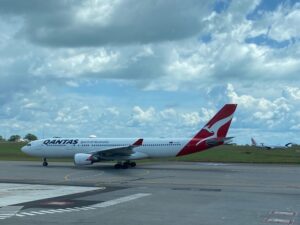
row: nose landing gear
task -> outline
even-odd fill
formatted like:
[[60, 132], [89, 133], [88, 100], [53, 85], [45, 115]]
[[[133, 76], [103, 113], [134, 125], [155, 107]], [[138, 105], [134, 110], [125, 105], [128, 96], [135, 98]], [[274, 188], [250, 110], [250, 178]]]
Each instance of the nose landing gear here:
[[46, 158], [43, 158], [43, 164], [41, 164], [45, 167], [48, 166], [48, 163]]

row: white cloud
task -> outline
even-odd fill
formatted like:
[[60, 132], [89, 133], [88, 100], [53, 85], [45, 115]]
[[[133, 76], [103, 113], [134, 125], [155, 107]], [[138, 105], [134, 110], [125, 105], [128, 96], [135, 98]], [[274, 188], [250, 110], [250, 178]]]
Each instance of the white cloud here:
[[[70, 50], [55, 52], [46, 57], [43, 64], [32, 67], [30, 73], [31, 73], [37, 76], [42, 76], [53, 75], [58, 77], [62, 77], [71, 78], [82, 75], [97, 73], [112, 70], [116, 68], [116, 64], [118, 60], [119, 54], [115, 52], [104, 49], [100, 49], [92, 51], [89, 48], [84, 51], [82, 50], [78, 51]], [[72, 83], [66, 83], [71, 86], [75, 84], [74, 82]]]
[[296, 87], [289, 87], [287, 86], [283, 91], [283, 96], [287, 98], [290, 98], [294, 100], [300, 100], [300, 88]]
[[106, 110], [111, 114], [115, 116], [119, 116], [120, 114], [119, 110], [115, 107], [108, 107]]
[[[249, 20], [246, 16], [258, 6], [260, 1], [230, 1], [228, 9], [219, 14], [212, 10], [211, 1], [156, 1], [117, 1], [99, 0], [79, 1], [77, 5], [71, 5], [72, 1], [51, 1], [36, 4], [29, 0], [27, 5], [19, 5], [13, 0], [0, 7], [0, 78], [0, 132], [19, 132], [30, 131], [45, 135], [58, 136], [74, 135], [85, 136], [92, 134], [99, 136], [133, 136], [137, 135], [152, 136], [190, 136], [216, 112], [224, 103], [234, 102], [239, 104], [233, 130], [245, 141], [251, 132], [262, 136], [266, 133], [278, 137], [277, 131], [294, 137], [290, 130], [298, 129], [300, 122], [299, 109], [300, 92], [299, 85], [300, 62], [299, 25], [299, 3], [289, 7], [281, 6], [274, 11], [262, 12], [260, 20]], [[289, 44], [283, 48], [275, 48], [271, 45], [260, 45], [246, 42], [245, 38], [254, 37], [267, 33], [269, 38], [279, 41], [290, 40]], [[153, 95], [158, 97], [144, 101], [144, 96]], [[209, 36], [208, 41], [202, 41], [203, 34]]]
[[291, 8], [286, 8], [285, 6], [281, 5], [276, 11], [268, 13], [267, 12], [264, 19], [268, 22], [271, 27], [271, 28], [268, 34], [270, 38], [271, 38], [278, 41], [283, 41], [290, 40], [293, 38], [299, 38], [300, 36], [300, 30], [299, 26], [300, 16], [300, 4], [298, 3]]
[[194, 126], [198, 125], [200, 121], [200, 117], [198, 113], [196, 112], [193, 112], [189, 113], [185, 113], [181, 115], [183, 119], [185, 125], [190, 126]]
[[155, 113], [156, 113], [154, 108], [152, 107], [147, 108], [149, 109], [144, 110], [140, 107], [138, 106], [134, 106], [132, 110], [133, 114], [132, 115], [132, 121], [131, 119], [130, 123], [135, 123], [142, 124], [153, 121], [155, 118]]
[[68, 81], [67, 80], [66, 85], [67, 85], [71, 87], [79, 87], [79, 84], [76, 82], [72, 80]]
[[[294, 109], [300, 109], [300, 102], [293, 99], [288, 99], [283, 96], [277, 98], [273, 100], [268, 100], [264, 98], [257, 98], [250, 95], [239, 95], [234, 89], [233, 85], [229, 84], [227, 90], [227, 95], [231, 102], [238, 103], [238, 108], [241, 113], [242, 117], [240, 123], [248, 127], [254, 127], [261, 128], [269, 130], [288, 130], [295, 126], [295, 124], [299, 123], [299, 118], [297, 118], [297, 110]], [[292, 86], [287, 89], [294, 89]]]
[[76, 22], [77, 22], [89, 25], [107, 26], [112, 18], [114, 10], [116, 7], [116, 5], [120, 4], [120, 0], [86, 0], [88, 1], [83, 1], [80, 7], [76, 8], [74, 17], [75, 17]]

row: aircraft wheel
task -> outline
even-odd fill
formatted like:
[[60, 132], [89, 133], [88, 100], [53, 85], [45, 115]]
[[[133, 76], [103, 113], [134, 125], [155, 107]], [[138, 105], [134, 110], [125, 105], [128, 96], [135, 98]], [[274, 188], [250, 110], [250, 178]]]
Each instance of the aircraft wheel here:
[[122, 168], [123, 169], [128, 169], [129, 166], [128, 163], [123, 163]]
[[130, 166], [133, 167], [137, 166], [136, 165], [136, 163], [134, 162], [130, 162]]
[[48, 162], [44, 161], [43, 164], [44, 167], [48, 166]]
[[122, 165], [118, 163], [113, 166], [115, 167], [113, 168], [118, 169], [122, 168]]

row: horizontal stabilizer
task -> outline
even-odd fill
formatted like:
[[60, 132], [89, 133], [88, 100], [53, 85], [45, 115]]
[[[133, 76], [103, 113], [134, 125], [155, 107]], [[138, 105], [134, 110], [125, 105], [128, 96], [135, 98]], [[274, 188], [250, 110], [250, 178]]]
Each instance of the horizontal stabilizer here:
[[217, 138], [213, 138], [206, 140], [206, 144], [209, 146], [213, 146], [223, 144], [227, 144], [231, 142], [231, 140], [235, 137], [219, 137]]

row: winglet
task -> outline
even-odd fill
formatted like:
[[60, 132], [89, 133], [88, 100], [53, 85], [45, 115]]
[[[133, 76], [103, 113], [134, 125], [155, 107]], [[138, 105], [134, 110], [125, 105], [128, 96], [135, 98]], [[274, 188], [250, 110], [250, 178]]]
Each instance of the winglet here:
[[138, 146], [141, 146], [143, 143], [143, 139], [141, 139], [143, 138], [139, 139], [134, 143], [131, 145], [136, 147]]

